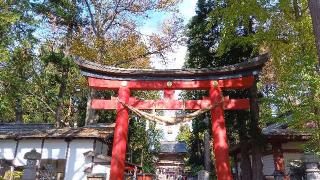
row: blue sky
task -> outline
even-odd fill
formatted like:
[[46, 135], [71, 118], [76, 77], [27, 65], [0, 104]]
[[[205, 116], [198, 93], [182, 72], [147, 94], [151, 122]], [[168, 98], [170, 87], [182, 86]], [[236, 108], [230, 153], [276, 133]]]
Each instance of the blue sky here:
[[[166, 65], [159, 63], [160, 60], [156, 57], [151, 58], [153, 68], [162, 69], [169, 69], [171, 68], [178, 69], [182, 67], [184, 62], [185, 56], [188, 48], [184, 45], [179, 45], [174, 48], [174, 52], [166, 53], [167, 57], [169, 60]], [[163, 13], [154, 13], [149, 16], [151, 17], [141, 28], [141, 32], [144, 34], [150, 34], [154, 32], [159, 32], [159, 26], [164, 19], [168, 16]], [[185, 26], [195, 14], [195, 9], [197, 0], [184, 0], [179, 6], [179, 11], [184, 21]], [[164, 134], [163, 140], [170, 141], [175, 141], [179, 130], [180, 124], [174, 125], [169, 127], [164, 125], [159, 125], [158, 123], [158, 128], [163, 130]], [[175, 111], [165, 111], [165, 116], [175, 116]], [[180, 91], [176, 91], [175, 98], [178, 98]], [[171, 131], [171, 133], [168, 132]]]
[[[184, 20], [184, 22], [186, 25], [191, 18], [191, 17], [195, 15], [195, 9], [197, 1], [198, 0], [184, 0], [179, 4], [178, 8], [179, 12], [182, 16]], [[150, 19], [144, 24], [143, 28], [149, 29], [156, 30], [158, 25], [166, 18], [167, 14], [166, 14], [162, 12], [158, 12], [150, 14]]]
[[[159, 59], [157, 57], [153, 57], [151, 58], [152, 64], [153, 67], [159, 69], [173, 68], [178, 69], [182, 67], [187, 50], [186, 46], [182, 45], [177, 45], [179, 46], [174, 47], [174, 52], [167, 53], [167, 55], [168, 61], [166, 65], [159, 63]], [[168, 16], [168, 14], [157, 12], [158, 13], [154, 13], [150, 14], [150, 18], [141, 28], [142, 33], [145, 34], [150, 34], [154, 32], [159, 32], [159, 26], [163, 20], [165, 20]], [[195, 14], [195, 9], [197, 1], [198, 0], [183, 0], [178, 7], [179, 11], [184, 21], [185, 26], [189, 21]]]

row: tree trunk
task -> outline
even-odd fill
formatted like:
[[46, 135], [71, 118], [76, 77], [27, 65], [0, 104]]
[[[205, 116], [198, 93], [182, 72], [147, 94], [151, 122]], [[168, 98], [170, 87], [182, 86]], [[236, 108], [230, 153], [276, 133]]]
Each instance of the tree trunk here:
[[210, 151], [211, 153], [210, 142], [211, 142], [210, 139], [210, 135], [208, 131], [209, 130], [206, 130], [204, 136], [204, 169], [207, 171], [211, 171], [210, 162], [211, 162], [210, 153], [211, 155]]
[[236, 114], [236, 121], [238, 125], [238, 130], [240, 142], [240, 152], [241, 156], [240, 165], [241, 173], [240, 175], [241, 179], [246, 180], [251, 180], [252, 174], [251, 164], [250, 157], [250, 151], [248, 143], [248, 138], [247, 133], [246, 122], [248, 119], [249, 118], [247, 112], [241, 111], [237, 111]]
[[96, 90], [94, 89], [89, 89], [89, 92], [87, 98], [86, 116], [85, 121], [85, 125], [92, 124], [96, 123], [96, 119], [97, 119], [95, 115], [96, 115], [96, 111], [93, 109], [91, 109], [91, 103], [92, 99], [96, 96]]
[[252, 173], [250, 157], [249, 150], [249, 146], [247, 142], [242, 142], [241, 145], [240, 149], [241, 151], [241, 160], [240, 165], [241, 173], [240, 175], [242, 180], [251, 180], [252, 178]]
[[63, 117], [62, 113], [63, 109], [63, 98], [65, 94], [66, 88], [66, 81], [68, 77], [68, 73], [65, 69], [64, 72], [62, 74], [61, 81], [59, 89], [58, 98], [58, 103], [55, 112], [56, 127], [61, 127], [61, 124]]
[[250, 134], [253, 140], [252, 148], [252, 179], [257, 180], [262, 180], [264, 179], [263, 170], [262, 156], [263, 144], [263, 138], [261, 133], [261, 129], [260, 129], [258, 124], [259, 118], [259, 108], [257, 100], [257, 84], [256, 86], [257, 81], [255, 81], [253, 85], [250, 89], [250, 120], [251, 118], [250, 127]]
[[[318, 66], [320, 66], [320, 1], [318, 0], [309, 0], [308, 5], [309, 3], [309, 8], [312, 20], [314, 35], [315, 33], [315, 38], [317, 50], [318, 58]], [[320, 69], [319, 67], [318, 71]]]
[[23, 116], [22, 103], [22, 99], [19, 95], [19, 97], [17, 97], [15, 105], [15, 122], [18, 123], [23, 123]]
[[252, 154], [252, 179], [263, 180], [264, 178], [263, 169], [262, 156], [263, 150], [263, 146], [259, 145], [252, 144], [251, 148]]

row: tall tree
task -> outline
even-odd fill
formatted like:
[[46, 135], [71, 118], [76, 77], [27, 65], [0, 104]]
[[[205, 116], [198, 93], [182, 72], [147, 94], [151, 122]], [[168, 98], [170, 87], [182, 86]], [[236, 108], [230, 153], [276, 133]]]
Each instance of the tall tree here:
[[[51, 107], [52, 115], [54, 119], [56, 126], [59, 127], [69, 125], [70, 122], [74, 121], [72, 119], [74, 107], [73, 106], [73, 102], [75, 95], [75, 87], [73, 87], [73, 83], [78, 84], [80, 77], [73, 59], [65, 55], [62, 50], [57, 51], [57, 52], [49, 50], [49, 51], [43, 49], [42, 55], [40, 56], [42, 68], [41, 75], [37, 76], [36, 84], [40, 91], [51, 91], [51, 96], [44, 96], [43, 98], [47, 99], [46, 102], [52, 102], [49, 104], [47, 104], [47, 107]], [[39, 98], [45, 94], [40, 93]]]
[[[179, 40], [179, 28], [180, 30], [179, 20], [173, 20], [167, 21], [162, 25], [163, 27], [162, 35], [158, 35], [154, 33], [151, 35], [145, 35], [141, 33], [138, 26], [140, 19], [147, 18], [149, 13], [160, 10], [161, 11], [172, 11], [178, 1], [164, 1], [160, 0], [152, 1], [135, 0], [131, 1], [115, 1], [109, 2], [97, 0], [85, 0], [83, 7], [87, 13], [86, 20], [90, 22], [88, 27], [82, 31], [85, 35], [79, 33], [74, 42], [72, 49], [73, 54], [84, 57], [87, 59], [98, 62], [102, 64], [125, 67], [149, 67], [149, 55], [158, 55], [164, 57], [163, 53], [171, 48], [173, 44]], [[87, 112], [86, 121], [91, 121], [96, 113], [87, 106]], [[91, 91], [88, 99], [95, 95], [95, 91]]]
[[[35, 41], [32, 34], [34, 31], [34, 25], [35, 21], [31, 14], [28, 10], [30, 9], [30, 3], [27, 1], [21, 1], [17, 2], [7, 1], [9, 2], [2, 1], [0, 4], [1, 9], [0, 16], [1, 21], [0, 26], [0, 36], [1, 40], [0, 45], [0, 57], [1, 61], [0, 74], [0, 89], [1, 97], [0, 108], [2, 108], [4, 117], [0, 117], [10, 121], [14, 116], [16, 122], [23, 122], [23, 107], [27, 104], [24, 104], [25, 91], [23, 87], [27, 87], [30, 76], [30, 72], [32, 72], [32, 67], [33, 55], [31, 47]], [[14, 112], [14, 115], [10, 114]]]
[[[234, 40], [229, 44], [225, 51], [219, 52], [217, 48], [220, 44], [220, 42], [223, 37], [223, 33], [221, 29], [223, 25], [222, 17], [216, 16], [212, 18], [209, 14], [215, 14], [218, 7], [215, 1], [198, 0], [198, 4], [197, 15], [193, 18], [188, 26], [188, 57], [185, 66], [191, 68], [211, 68], [233, 64], [242, 62], [251, 57], [255, 54], [252, 49], [251, 45], [244, 43], [240, 44]], [[238, 127], [240, 138], [242, 144], [242, 156], [244, 160], [242, 166], [242, 178], [247, 179], [251, 179], [251, 167], [248, 149], [249, 144], [244, 143], [248, 141], [249, 135], [246, 125], [249, 121], [249, 117], [248, 112], [227, 112], [226, 117], [229, 127], [234, 126]], [[252, 28], [246, 27], [242, 27], [243, 22], [239, 20], [238, 24], [238, 28], [233, 30], [234, 34], [234, 39], [240, 39], [250, 33], [252, 33]], [[248, 92], [245, 91], [238, 93], [231, 91], [225, 93], [231, 96], [239, 98], [248, 96]], [[198, 132], [198, 126], [200, 122], [195, 121], [193, 124], [193, 130], [194, 134]], [[234, 134], [229, 133], [229, 143], [237, 143], [230, 137], [234, 137]], [[196, 96], [203, 96], [199, 91]], [[238, 125], [231, 122], [239, 122]], [[192, 150], [196, 152], [198, 150], [194, 149]], [[193, 92], [191, 96], [195, 96]], [[250, 19], [246, 20], [250, 22]]]
[[[148, 18], [148, 14], [156, 11], [165, 12], [173, 12], [176, 6], [178, 1], [161, 1], [163, 0], [149, 1], [136, 0], [130, 1], [114, 1], [88, 0], [82, 1], [71, 0], [62, 2], [50, 1], [44, 1], [36, 5], [41, 13], [48, 19], [50, 23], [68, 30], [72, 28], [74, 33], [70, 43], [70, 54], [103, 64], [115, 66], [128, 67], [149, 67], [149, 57], [154, 54], [163, 57], [165, 52], [171, 49], [172, 45], [179, 41], [180, 22], [180, 19], [170, 19], [164, 22], [162, 26], [162, 33], [156, 34], [155, 33], [148, 35], [142, 33], [140, 28], [143, 21]], [[97, 118], [95, 111], [90, 108], [90, 99], [98, 94], [95, 90], [88, 91], [88, 102], [86, 116], [86, 123], [95, 122]]]
[[10, 107], [14, 109], [14, 115], [16, 123], [23, 123], [23, 113], [24, 115], [23, 109], [24, 103], [27, 92], [30, 87], [28, 80], [32, 75], [32, 64], [34, 60], [30, 47], [24, 48], [17, 47], [13, 52], [12, 56], [6, 64], [2, 76], [3, 84], [4, 88], [4, 92], [6, 96], [11, 103]]
[[[187, 68], [199, 68], [207, 66], [209, 61], [211, 61], [215, 54], [215, 53], [209, 49], [216, 44], [218, 40], [218, 36], [214, 28], [207, 28], [207, 20], [209, 12], [212, 10], [214, 1], [199, 0], [197, 4], [196, 15], [192, 18], [187, 27], [187, 38], [188, 56], [186, 61], [184, 65]], [[203, 119], [210, 116], [206, 115], [202, 115], [192, 122], [192, 133], [189, 141], [188, 146], [189, 155], [187, 163], [188, 167], [193, 174], [200, 170], [204, 168], [204, 133], [209, 129]], [[183, 98], [191, 99], [195, 98], [196, 99], [206, 95], [206, 92], [185, 92], [182, 95]]]
[[[82, 11], [78, 6], [79, 2], [75, 0], [68, 1], [49, 1], [39, 2], [33, 3], [33, 9], [37, 14], [41, 15], [43, 21], [39, 26], [44, 27], [49, 26], [53, 34], [57, 28], [64, 28], [64, 30], [53, 35], [53, 39], [47, 39], [43, 41], [46, 41], [42, 48], [46, 50], [42, 52], [43, 57], [40, 58], [43, 60], [44, 70], [49, 67], [50, 68], [49, 64], [53, 65], [52, 70], [53, 71], [57, 70], [56, 76], [57, 84], [59, 84], [58, 90], [56, 91], [55, 106], [53, 108], [56, 126], [60, 127], [62, 122], [67, 119], [64, 117], [71, 116], [72, 104], [71, 95], [67, 93], [67, 89], [69, 89], [71, 85], [70, 82], [70, 73], [74, 65], [73, 61], [70, 57], [70, 51], [71, 43], [73, 40], [74, 34], [79, 31], [79, 28], [84, 22], [80, 19]], [[63, 113], [66, 103], [64, 102], [67, 97], [67, 100], [69, 96], [69, 112], [65, 114]], [[51, 33], [49, 31], [45, 33]]]
[[[312, 19], [313, 29], [315, 36], [316, 45], [317, 49], [318, 59], [318, 66], [320, 66], [320, 2], [316, 0], [310, 0], [308, 1], [311, 17]], [[320, 67], [317, 68], [319, 68], [318, 71], [320, 71]]]
[[[108, 1], [90, 0], [80, 1], [76, 0], [60, 1], [35, 1], [33, 4], [34, 10], [43, 17], [43, 22], [40, 26], [47, 31], [42, 38], [47, 40], [56, 54], [63, 46], [63, 53], [67, 56], [76, 56], [107, 65], [127, 67], [149, 67], [149, 57], [154, 54], [163, 55], [165, 51], [170, 50], [171, 46], [179, 39], [179, 20], [175, 21], [171, 20], [163, 24], [163, 30], [161, 34], [143, 35], [140, 28], [142, 23], [148, 16], [148, 14], [157, 11], [164, 12], [173, 11], [178, 1], [163, 2], [165, 1], [142, 1], [138, 0], [130, 1]], [[87, 102], [85, 124], [94, 123], [104, 118], [98, 116], [96, 112], [90, 108], [91, 98], [97, 96], [101, 96], [101, 93], [85, 88], [84, 83], [76, 85], [88, 93], [87, 98], [79, 98]], [[62, 100], [65, 93], [65, 87], [71, 86], [60, 80], [60, 90], [58, 94], [60, 101], [54, 109], [57, 123], [61, 121], [61, 110], [63, 106]], [[68, 73], [62, 73], [64, 79], [68, 79]], [[51, 38], [46, 38], [50, 34]]]
[[[260, 116], [263, 121], [274, 121], [269, 110], [271, 106], [276, 108], [278, 114], [283, 114], [288, 112], [292, 112], [292, 117], [290, 120], [286, 119], [280, 119], [287, 122], [294, 127], [308, 131], [314, 135], [310, 142], [308, 150], [319, 151], [319, 132], [318, 125], [314, 128], [306, 128], [306, 122], [319, 122], [319, 116], [315, 113], [315, 109], [319, 109], [319, 88], [320, 76], [316, 72], [316, 67], [318, 63], [317, 50], [313, 43], [315, 42], [312, 21], [310, 14], [309, 8], [316, 7], [315, 1], [302, 0], [292, 1], [258, 1], [252, 0], [235, 2], [231, 1], [219, 0], [217, 3], [223, 5], [217, 13], [211, 16], [221, 16], [224, 24], [222, 31], [224, 35], [217, 50], [223, 52], [227, 50], [228, 44], [232, 43], [234, 38], [233, 30], [237, 28], [239, 19], [253, 19], [254, 33], [239, 39], [234, 40], [240, 43], [248, 43], [252, 44], [256, 52], [266, 51], [270, 51], [271, 61], [267, 66], [268, 70], [263, 71], [262, 82], [258, 87], [262, 89], [266, 87], [273, 89], [269, 98], [262, 102], [267, 103], [262, 105], [269, 108], [262, 109], [262, 115], [269, 114], [268, 116]], [[310, 9], [314, 14], [314, 9]], [[228, 5], [225, 5], [227, 1]]]

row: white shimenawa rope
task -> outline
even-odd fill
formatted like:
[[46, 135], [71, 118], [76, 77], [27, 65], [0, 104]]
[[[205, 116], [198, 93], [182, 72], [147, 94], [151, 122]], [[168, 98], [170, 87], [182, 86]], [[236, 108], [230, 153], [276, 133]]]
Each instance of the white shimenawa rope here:
[[176, 124], [193, 120], [193, 119], [202, 114], [216, 107], [221, 103], [223, 103], [223, 97], [221, 101], [222, 102], [215, 103], [214, 106], [210, 105], [209, 107], [204, 109], [200, 109], [189, 114], [178, 115], [175, 117], [158, 116], [154, 113], [148, 113], [140, 110], [136, 108], [121, 101], [117, 98], [117, 101], [121, 103], [124, 106], [132, 111], [139, 116], [145, 118], [150, 121], [158, 122], [159, 123], [163, 123], [167, 125], [172, 125]]

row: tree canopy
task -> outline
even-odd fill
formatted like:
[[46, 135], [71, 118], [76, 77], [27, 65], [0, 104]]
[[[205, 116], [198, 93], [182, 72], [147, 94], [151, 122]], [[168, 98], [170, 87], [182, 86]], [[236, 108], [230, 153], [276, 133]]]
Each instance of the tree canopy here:
[[[75, 56], [88, 60], [119, 67], [150, 68], [150, 56], [158, 56], [165, 60], [165, 54], [171, 51], [173, 46], [180, 42], [182, 29], [182, 21], [179, 17], [177, 10], [178, 1], [174, 0], [166, 1], [161, 0], [149, 1], [142, 0], [120, 1], [91, 0], [37, 1], [16, 1], [6, 0], [0, 2], [0, 118], [0, 122], [31, 123], [54, 123], [56, 127], [75, 126], [82, 126], [86, 124], [85, 119], [88, 113], [87, 100], [94, 96], [106, 98], [117, 94], [113, 92], [89, 92], [85, 78], [80, 75], [79, 70], [74, 62]], [[160, 133], [152, 126], [142, 134], [147, 138], [138, 138], [138, 142], [130, 141], [129, 148], [136, 148], [136, 143], [145, 144], [142, 148], [145, 152], [137, 151], [137, 155], [144, 154], [144, 168], [151, 172], [154, 161], [150, 157], [157, 151], [149, 152], [149, 146], [156, 146], [157, 142], [152, 139]], [[144, 34], [142, 30], [143, 24], [149, 20], [151, 14], [156, 12], [168, 15], [159, 27], [159, 33]], [[115, 113], [101, 112], [93, 113], [92, 119], [95, 123], [104, 122], [112, 123], [115, 119]], [[137, 96], [153, 97], [158, 95], [154, 92], [146, 93], [137, 93]], [[143, 136], [137, 132], [142, 128], [133, 128], [130, 132], [131, 136]], [[131, 125], [137, 127], [145, 127], [145, 123], [142, 119]], [[138, 162], [136, 157], [133, 161]]]
[[[247, 115], [226, 112], [226, 120], [231, 119], [238, 122], [228, 127], [236, 127], [240, 130], [233, 135], [229, 136], [229, 142], [241, 142], [251, 137], [258, 142], [263, 142], [255, 138], [260, 129], [270, 122], [285, 122], [294, 128], [310, 132], [314, 137], [309, 143], [306, 150], [319, 152], [319, 124], [319, 84], [320, 77], [317, 71], [318, 60], [314, 32], [310, 11], [313, 7], [313, 17], [317, 15], [315, 10], [316, 2], [304, 0], [290, 1], [261, 1], [251, 0], [247, 1], [209, 0], [198, 0], [196, 14], [189, 23], [187, 29], [187, 39], [188, 53], [184, 67], [201, 68], [214, 67], [242, 62], [251, 57], [262, 53], [269, 52], [270, 60], [260, 76], [258, 85], [260, 108], [259, 124]], [[202, 148], [202, 138], [196, 133], [203, 132], [205, 126], [201, 119], [193, 123], [192, 143], [199, 143]], [[202, 149], [192, 145], [194, 155], [199, 155], [198, 160], [193, 161], [193, 165], [203, 165]], [[253, 170], [252, 174], [241, 168], [248, 176], [243, 179], [259, 179], [259, 174], [254, 174], [260, 170]], [[188, 98], [204, 96], [203, 92], [193, 92], [185, 94]], [[231, 96], [248, 96], [247, 92], [236, 93], [232, 92], [224, 92]], [[283, 114], [291, 114], [284, 118]], [[317, 23], [315, 17], [312, 21]], [[193, 136], [198, 136], [196, 141]], [[307, 3], [314, 5], [309, 7]], [[248, 121], [238, 121], [244, 119]]]

